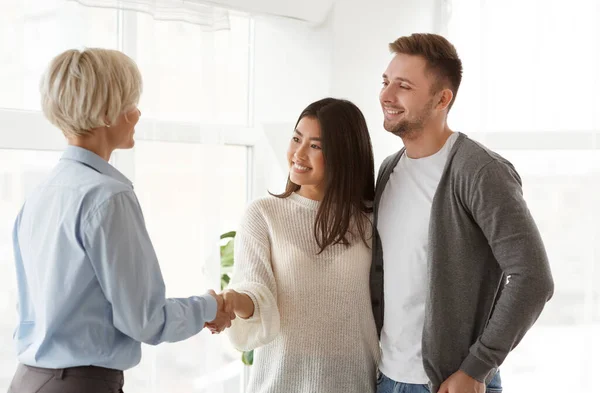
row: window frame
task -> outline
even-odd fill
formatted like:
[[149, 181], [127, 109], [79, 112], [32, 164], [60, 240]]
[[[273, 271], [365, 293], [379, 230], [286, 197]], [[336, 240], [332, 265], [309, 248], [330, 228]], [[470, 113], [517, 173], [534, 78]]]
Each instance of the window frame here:
[[[199, 123], [182, 123], [165, 120], [141, 118], [140, 123], [140, 130], [136, 131], [136, 139], [142, 141], [153, 141], [187, 143], [217, 144], [243, 146], [247, 147], [247, 179], [248, 201], [255, 198], [252, 185], [256, 177], [254, 161], [254, 149], [260, 139], [261, 133], [254, 125], [254, 19], [251, 15], [243, 14], [249, 18], [248, 93], [245, 124], [240, 126], [220, 125], [207, 125]], [[4, 132], [0, 141], [0, 149], [12, 149], [42, 151], [62, 151], [67, 144], [62, 133], [46, 120], [41, 111], [0, 108], [0, 124], [4, 124], [7, 130], [20, 130], [16, 132]], [[131, 11], [117, 10], [117, 48], [135, 59], [136, 51], [136, 13]], [[111, 158], [111, 163], [135, 183], [133, 152], [126, 150], [116, 150]]]

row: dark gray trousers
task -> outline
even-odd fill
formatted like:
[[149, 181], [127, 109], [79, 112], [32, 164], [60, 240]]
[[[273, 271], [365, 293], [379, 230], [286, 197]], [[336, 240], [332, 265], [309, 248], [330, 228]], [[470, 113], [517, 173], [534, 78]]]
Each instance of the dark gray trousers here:
[[49, 369], [26, 366], [27, 365], [19, 365], [7, 393], [123, 393], [124, 376], [122, 371], [91, 366], [60, 369]]

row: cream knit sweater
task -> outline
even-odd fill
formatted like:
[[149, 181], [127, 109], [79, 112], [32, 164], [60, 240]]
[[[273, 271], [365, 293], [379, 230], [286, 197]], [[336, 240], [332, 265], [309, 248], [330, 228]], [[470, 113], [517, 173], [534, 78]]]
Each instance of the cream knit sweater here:
[[235, 271], [229, 287], [246, 294], [254, 301], [255, 314], [247, 320], [237, 318], [227, 333], [235, 347], [241, 350], [256, 349], [250, 378], [249, 393], [370, 393], [375, 391], [376, 371], [380, 355], [378, 339], [372, 313], [369, 288], [369, 271], [371, 263], [371, 250], [359, 239], [350, 246], [338, 245], [328, 247], [320, 256], [313, 231], [318, 202], [294, 194], [286, 199], [267, 197], [253, 202], [248, 208], [235, 240]]

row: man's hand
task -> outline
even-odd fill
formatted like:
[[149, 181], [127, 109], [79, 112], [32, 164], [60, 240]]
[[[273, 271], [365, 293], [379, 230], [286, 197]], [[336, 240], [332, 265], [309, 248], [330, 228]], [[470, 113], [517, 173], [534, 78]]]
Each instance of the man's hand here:
[[215, 298], [217, 302], [217, 313], [215, 319], [205, 324], [205, 327], [209, 328], [212, 334], [219, 333], [225, 329], [231, 327], [231, 321], [236, 317], [233, 311], [225, 302], [221, 294], [216, 294], [213, 290], [209, 290], [209, 294]]
[[459, 370], [452, 375], [445, 381], [442, 384], [437, 393], [485, 393], [485, 385], [482, 383], [474, 379], [462, 371]]

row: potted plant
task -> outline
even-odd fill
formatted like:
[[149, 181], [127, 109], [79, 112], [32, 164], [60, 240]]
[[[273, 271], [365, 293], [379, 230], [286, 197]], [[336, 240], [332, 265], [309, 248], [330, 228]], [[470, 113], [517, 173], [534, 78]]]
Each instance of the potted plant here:
[[[231, 274], [233, 270], [234, 262], [234, 240], [236, 233], [234, 230], [221, 235], [220, 237], [222, 244], [220, 247], [221, 275], [221, 290], [225, 289], [229, 283], [231, 278]], [[253, 350], [249, 351], [244, 351], [242, 354], [242, 362], [246, 365], [252, 365], [253, 361]]]

